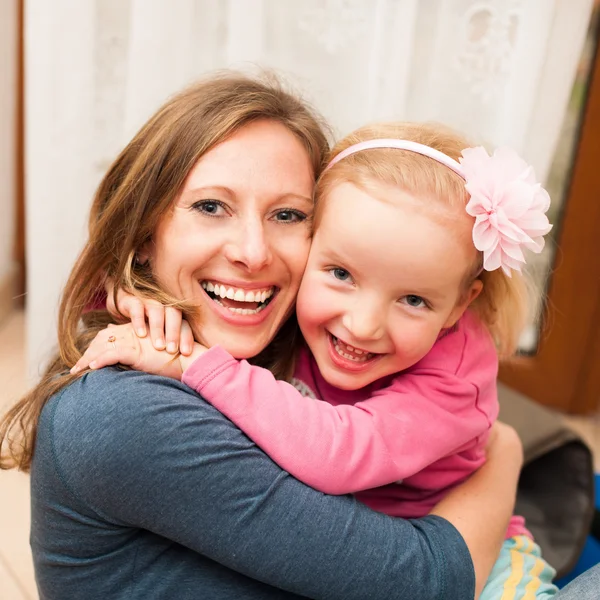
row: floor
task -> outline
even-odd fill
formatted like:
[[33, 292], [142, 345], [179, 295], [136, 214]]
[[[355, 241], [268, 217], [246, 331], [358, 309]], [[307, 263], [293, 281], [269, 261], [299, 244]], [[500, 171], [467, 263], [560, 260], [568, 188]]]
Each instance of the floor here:
[[[28, 542], [30, 519], [29, 515], [28, 480], [26, 475], [12, 471], [0, 471], [0, 599], [5, 600], [36, 600], [37, 596]], [[0, 378], [3, 388], [0, 409], [19, 398], [25, 392], [24, 317], [21, 312], [17, 312], [0, 326]], [[596, 470], [600, 472], [600, 418], [569, 418], [571, 425], [580, 432], [594, 450]]]

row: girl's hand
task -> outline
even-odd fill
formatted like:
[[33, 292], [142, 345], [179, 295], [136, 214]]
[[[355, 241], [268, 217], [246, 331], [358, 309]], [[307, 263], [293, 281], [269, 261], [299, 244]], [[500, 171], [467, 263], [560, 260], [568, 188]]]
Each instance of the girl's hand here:
[[182, 321], [182, 315], [180, 310], [169, 306], [165, 307], [155, 300], [147, 299], [141, 299], [120, 288], [117, 290], [116, 305], [114, 299], [114, 289], [112, 280], [108, 279], [106, 285], [107, 299], [106, 303], [108, 312], [120, 322], [124, 316], [130, 319], [138, 337], [143, 338], [147, 335], [146, 318], [148, 322], [152, 343], [157, 350], [165, 350], [172, 355], [180, 352], [188, 357], [192, 352], [194, 341], [192, 331], [185, 321]]
[[[99, 332], [84, 354], [71, 370], [72, 375], [87, 368], [96, 369], [116, 364], [120, 364], [129, 366], [136, 370], [180, 380], [183, 372], [179, 357], [175, 357], [163, 350], [156, 350], [148, 337], [140, 338], [135, 332], [132, 323], [121, 325], [110, 325], [105, 329]], [[203, 353], [206, 349], [198, 343], [193, 350], [194, 358]], [[185, 357], [188, 362], [191, 358]]]

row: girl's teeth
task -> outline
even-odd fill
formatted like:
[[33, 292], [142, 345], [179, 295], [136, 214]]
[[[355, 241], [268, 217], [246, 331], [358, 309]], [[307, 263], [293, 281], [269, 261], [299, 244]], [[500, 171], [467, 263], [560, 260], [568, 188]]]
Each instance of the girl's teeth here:
[[[240, 292], [243, 301], [248, 302], [253, 302], [258, 301], [260, 300], [255, 300], [255, 296], [254, 292], [247, 292], [244, 298], [244, 296], [243, 292]], [[237, 293], [236, 295], [236, 300], [237, 298]]]
[[210, 282], [207, 282], [206, 286], [206, 290], [209, 292], [213, 292], [215, 290], [215, 286]]
[[233, 289], [231, 287], [227, 289], [226, 296], [229, 299], [234, 299], [235, 293]]
[[354, 352], [354, 354], [350, 354], [342, 349], [341, 344], [338, 339], [334, 336], [332, 336], [335, 350], [341, 356], [345, 358], [354, 362], [365, 362], [370, 359], [373, 355], [371, 353], [356, 349], [351, 346], [344, 344], [344, 345], [350, 352]]
[[[237, 301], [243, 302], [245, 299], [245, 295], [243, 291], [239, 290], [237, 290], [233, 296], [233, 298], [236, 302]], [[233, 292], [233, 289], [232, 291], [231, 287], [229, 291]], [[229, 293], [228, 296], [229, 298]]]

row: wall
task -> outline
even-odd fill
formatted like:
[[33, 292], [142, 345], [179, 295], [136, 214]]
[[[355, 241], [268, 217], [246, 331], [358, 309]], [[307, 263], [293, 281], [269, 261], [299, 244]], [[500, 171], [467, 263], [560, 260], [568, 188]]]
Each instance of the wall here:
[[0, 322], [12, 308], [14, 290], [15, 265], [13, 259], [13, 252], [15, 229], [15, 137], [17, 54], [17, 0], [1, 0], [0, 5], [0, 91], [0, 162]]

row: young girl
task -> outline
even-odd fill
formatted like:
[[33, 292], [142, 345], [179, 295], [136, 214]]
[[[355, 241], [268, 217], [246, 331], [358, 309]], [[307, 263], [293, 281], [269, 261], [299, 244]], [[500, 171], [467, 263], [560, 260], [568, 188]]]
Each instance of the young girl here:
[[[237, 360], [219, 347], [196, 349], [182, 379], [236, 424], [284, 469], [314, 488], [330, 494], [353, 493], [358, 500], [385, 514], [406, 517], [423, 517], [451, 489], [483, 465], [489, 431], [498, 414], [496, 383], [499, 358], [513, 354], [526, 314], [526, 298], [521, 271], [524, 247], [539, 253], [551, 227], [545, 214], [549, 206], [548, 193], [535, 182], [533, 171], [510, 149], [499, 149], [491, 158], [482, 147], [472, 148], [458, 135], [435, 126], [399, 123], [361, 128], [341, 141], [333, 150], [332, 159], [317, 185], [313, 243], [297, 301], [298, 322], [306, 344], [299, 349], [292, 384], [276, 380], [269, 371]], [[481, 598], [547, 598], [554, 595], [553, 570], [542, 558], [521, 518], [515, 516], [509, 525], [507, 540]], [[241, 290], [222, 280], [200, 282], [211, 299], [231, 311], [258, 311], [277, 289]], [[125, 357], [121, 351], [118, 361], [133, 364]]]

